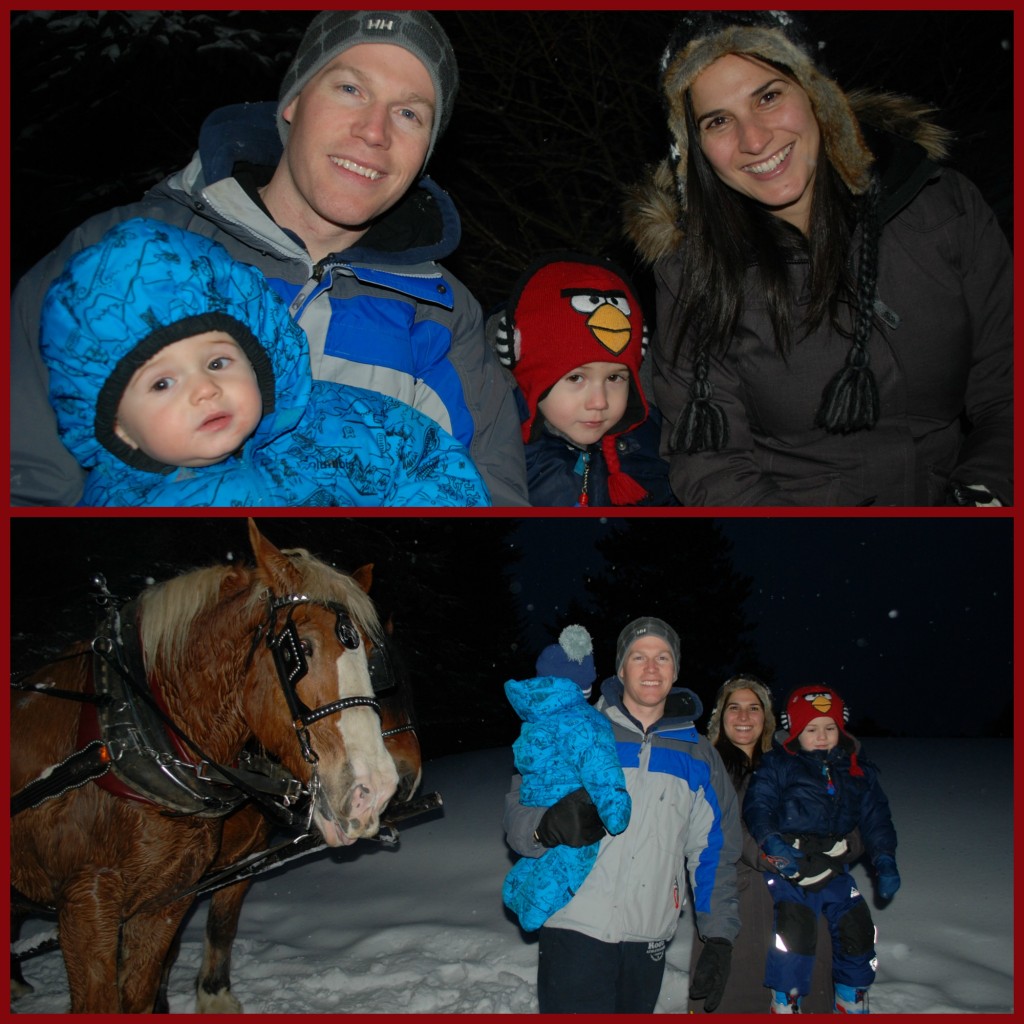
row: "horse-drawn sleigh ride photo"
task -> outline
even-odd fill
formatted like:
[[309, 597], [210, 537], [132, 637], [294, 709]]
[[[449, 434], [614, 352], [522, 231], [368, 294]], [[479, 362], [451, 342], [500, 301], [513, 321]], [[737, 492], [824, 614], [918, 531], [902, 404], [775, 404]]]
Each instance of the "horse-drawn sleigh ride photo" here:
[[[11, 936], [27, 916], [55, 913], [73, 1012], [103, 1013], [167, 1011], [167, 977], [177, 953], [180, 926], [198, 894], [211, 892], [195, 1009], [235, 1013], [242, 1008], [230, 990], [230, 955], [245, 894], [253, 874], [318, 847], [347, 847], [363, 840], [396, 843], [395, 822], [441, 805], [436, 792], [412, 799], [421, 779], [421, 759], [408, 690], [389, 662], [385, 629], [370, 596], [371, 565], [345, 575], [301, 548], [280, 550], [249, 520], [252, 565], [236, 563], [197, 569], [148, 587], [129, 601], [110, 593], [102, 576], [94, 579], [98, 623], [94, 635], [11, 683]], [[12, 952], [12, 998], [32, 990]], [[272, 847], [275, 830], [289, 836]]]

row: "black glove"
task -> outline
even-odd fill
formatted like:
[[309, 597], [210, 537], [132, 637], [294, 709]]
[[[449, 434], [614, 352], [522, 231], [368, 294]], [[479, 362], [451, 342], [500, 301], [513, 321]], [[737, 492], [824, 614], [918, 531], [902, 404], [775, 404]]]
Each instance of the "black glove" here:
[[546, 847], [565, 845], [572, 847], [583, 847], [597, 842], [606, 834], [606, 830], [586, 789], [580, 788], [571, 792], [547, 809], [540, 821], [535, 832], [535, 837], [540, 844]]
[[689, 995], [691, 999], [703, 999], [705, 1012], [714, 1012], [720, 1004], [730, 972], [732, 949], [732, 942], [723, 938], [709, 937], [705, 941], [691, 980]]
[[966, 485], [951, 481], [947, 487], [945, 504], [954, 506], [983, 507], [1001, 506], [1003, 504], [982, 484]]

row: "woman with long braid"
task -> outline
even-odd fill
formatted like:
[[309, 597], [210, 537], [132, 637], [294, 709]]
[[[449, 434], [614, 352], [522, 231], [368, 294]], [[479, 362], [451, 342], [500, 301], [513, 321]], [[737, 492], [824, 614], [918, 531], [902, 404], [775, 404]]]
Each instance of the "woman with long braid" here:
[[950, 136], [930, 120], [933, 110], [903, 96], [844, 92], [819, 68], [794, 16], [781, 11], [687, 13], [663, 57], [661, 80], [674, 144], [671, 155], [630, 193], [626, 225], [642, 256], [655, 265], [658, 300], [653, 359], [654, 394], [664, 418], [662, 453], [670, 458], [673, 491], [686, 505], [1008, 505], [1012, 503], [1012, 266], [1007, 239], [976, 188], [958, 173], [942, 166]]

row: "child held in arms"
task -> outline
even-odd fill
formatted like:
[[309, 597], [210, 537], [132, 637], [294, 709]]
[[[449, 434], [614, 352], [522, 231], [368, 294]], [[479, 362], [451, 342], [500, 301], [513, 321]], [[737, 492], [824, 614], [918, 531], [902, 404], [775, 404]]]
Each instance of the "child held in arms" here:
[[307, 338], [259, 270], [232, 259], [223, 247], [196, 234], [156, 221], [137, 217], [114, 227], [96, 244], [75, 254], [46, 294], [41, 325], [41, 349], [50, 373], [50, 396], [63, 442], [89, 474], [81, 505], [98, 506], [489, 506], [487, 491], [465, 448], [435, 423], [400, 401], [343, 384], [312, 381]]

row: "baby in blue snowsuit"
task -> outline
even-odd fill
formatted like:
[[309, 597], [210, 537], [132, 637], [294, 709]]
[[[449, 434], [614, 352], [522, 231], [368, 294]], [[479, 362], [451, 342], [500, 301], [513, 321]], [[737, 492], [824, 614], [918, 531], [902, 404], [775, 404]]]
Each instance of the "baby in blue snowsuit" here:
[[869, 908], [842, 858], [846, 850], [846, 836], [859, 827], [866, 852], [876, 872], [878, 896], [890, 900], [901, 885], [895, 859], [897, 840], [887, 799], [879, 784], [877, 768], [861, 756], [858, 742], [845, 730], [846, 706], [836, 691], [826, 686], [806, 686], [791, 693], [782, 718], [785, 729], [752, 776], [743, 806], [743, 817], [769, 871], [764, 874], [775, 908], [775, 941], [767, 956], [764, 985], [772, 991], [771, 1012], [800, 1012], [800, 998], [809, 991], [814, 958], [818, 914], [825, 916], [832, 936], [832, 971], [837, 1012], [868, 1013], [866, 994], [876, 975], [875, 932]]
[[136, 217], [113, 228], [98, 243], [75, 254], [45, 296], [39, 344], [50, 373], [50, 397], [64, 443], [88, 473], [82, 506], [489, 506], [488, 491], [464, 447], [421, 412], [392, 398], [343, 384], [313, 381], [307, 338], [259, 270], [231, 258], [225, 249], [206, 238], [159, 221]]
[[[538, 677], [522, 681], [510, 680], [505, 684], [506, 696], [525, 724], [513, 746], [516, 767], [522, 778], [519, 798], [522, 805], [547, 807], [582, 787], [590, 797], [608, 833], [615, 835], [626, 829], [632, 808], [609, 720], [586, 702], [595, 677], [590, 634], [579, 625], [564, 628], [557, 643], [544, 649], [537, 661]], [[595, 863], [600, 843], [579, 847], [554, 845], [538, 858], [522, 857], [507, 874], [503, 888], [503, 903], [517, 914], [525, 931], [539, 930], [549, 916], [569, 902]]]

